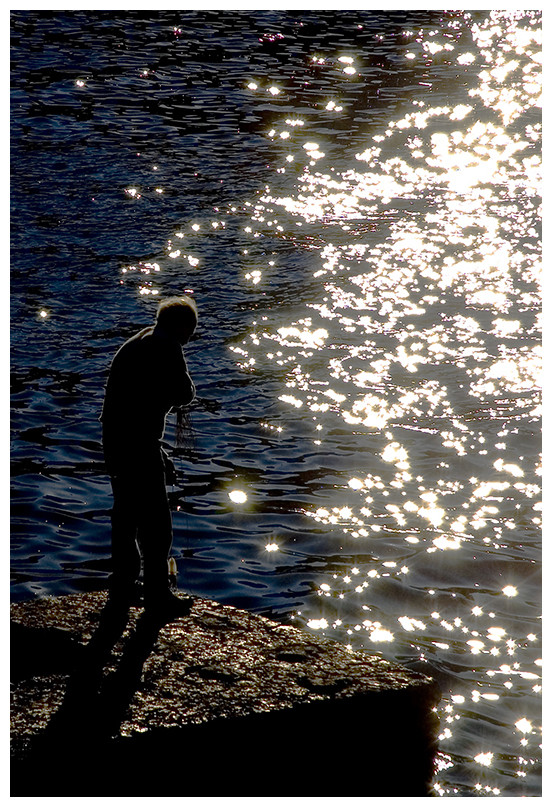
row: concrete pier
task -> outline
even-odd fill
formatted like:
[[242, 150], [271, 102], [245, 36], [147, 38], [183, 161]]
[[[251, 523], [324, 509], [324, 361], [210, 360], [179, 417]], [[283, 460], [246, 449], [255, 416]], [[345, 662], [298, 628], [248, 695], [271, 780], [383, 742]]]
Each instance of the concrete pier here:
[[197, 598], [189, 615], [162, 626], [148, 619], [139, 606], [122, 615], [106, 609], [106, 592], [43, 598], [11, 606], [12, 636], [12, 796], [344, 796], [430, 796], [437, 728], [434, 709], [441, 696], [434, 680], [363, 652], [349, 652], [343, 645], [229, 606]]

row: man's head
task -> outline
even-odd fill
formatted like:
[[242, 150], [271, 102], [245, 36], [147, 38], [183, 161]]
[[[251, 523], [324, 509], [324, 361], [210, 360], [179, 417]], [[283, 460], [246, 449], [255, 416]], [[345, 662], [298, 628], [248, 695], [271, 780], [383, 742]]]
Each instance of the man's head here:
[[197, 308], [195, 302], [187, 296], [169, 298], [161, 302], [157, 310], [156, 321], [157, 325], [176, 339], [182, 344], [186, 343], [194, 332], [197, 325], [198, 319]]

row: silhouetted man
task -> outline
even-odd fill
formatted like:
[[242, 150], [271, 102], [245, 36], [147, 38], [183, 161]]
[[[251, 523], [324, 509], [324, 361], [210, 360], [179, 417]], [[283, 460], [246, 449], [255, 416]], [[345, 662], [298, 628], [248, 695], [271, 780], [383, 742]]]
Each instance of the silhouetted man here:
[[167, 460], [160, 443], [164, 432], [166, 415], [171, 409], [188, 405], [195, 398], [195, 387], [188, 373], [182, 347], [189, 340], [197, 325], [197, 311], [194, 301], [187, 297], [165, 299], [159, 306], [154, 327], [146, 328], [124, 343], [115, 356], [110, 367], [102, 413], [104, 455], [111, 480], [114, 500], [112, 514], [112, 555], [113, 571], [110, 587], [110, 601], [129, 604], [135, 595], [141, 557], [143, 561], [144, 603], [146, 610], [168, 617], [188, 613], [192, 599], [176, 597], [169, 589], [168, 557], [172, 541], [172, 522], [166, 487]]

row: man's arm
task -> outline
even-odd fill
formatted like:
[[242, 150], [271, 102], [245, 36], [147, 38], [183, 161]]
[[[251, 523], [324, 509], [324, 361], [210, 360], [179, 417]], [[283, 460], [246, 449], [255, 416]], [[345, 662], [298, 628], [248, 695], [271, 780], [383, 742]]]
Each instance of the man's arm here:
[[194, 400], [196, 393], [195, 386], [189, 374], [185, 360], [181, 349], [179, 346], [175, 358], [174, 376], [172, 376], [172, 381], [170, 393], [170, 400], [172, 408], [176, 408], [188, 405]]

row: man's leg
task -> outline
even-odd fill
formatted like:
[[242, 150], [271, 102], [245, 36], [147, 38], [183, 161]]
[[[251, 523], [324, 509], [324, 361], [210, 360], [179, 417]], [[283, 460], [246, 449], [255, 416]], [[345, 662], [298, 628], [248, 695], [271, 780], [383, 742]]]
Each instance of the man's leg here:
[[132, 478], [128, 478], [126, 474], [118, 474], [111, 479], [113, 493], [112, 524], [112, 575], [110, 587], [113, 596], [130, 598], [135, 592], [135, 585], [140, 573], [140, 555], [137, 543], [137, 531], [138, 527], [137, 512], [135, 501], [136, 495]]
[[165, 481], [165, 471], [160, 449], [155, 455], [148, 456], [147, 473], [142, 476], [146, 481], [146, 489], [141, 501], [138, 532], [138, 541], [142, 552], [144, 571], [144, 603], [147, 610], [163, 618], [169, 618], [187, 615], [192, 604], [191, 598], [176, 597], [169, 589], [168, 558], [172, 543], [172, 520]]
[[138, 538], [144, 562], [144, 594], [145, 600], [151, 602], [169, 594], [168, 559], [172, 543], [172, 519], [163, 475], [162, 479], [156, 478], [148, 491], [148, 499], [138, 528]]
[[168, 558], [172, 542], [172, 521], [165, 480], [165, 471], [160, 448], [148, 452], [143, 458], [139, 487], [140, 493], [137, 503], [138, 529], [138, 542], [142, 554], [144, 571], [144, 600], [150, 603], [169, 594]]

